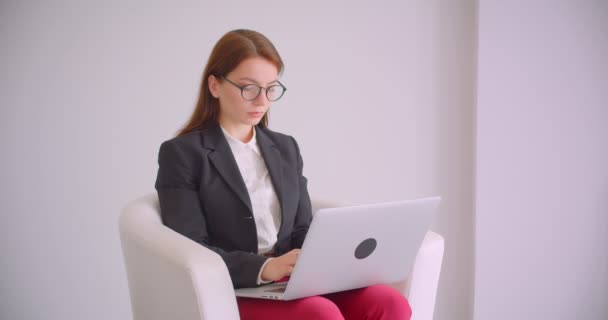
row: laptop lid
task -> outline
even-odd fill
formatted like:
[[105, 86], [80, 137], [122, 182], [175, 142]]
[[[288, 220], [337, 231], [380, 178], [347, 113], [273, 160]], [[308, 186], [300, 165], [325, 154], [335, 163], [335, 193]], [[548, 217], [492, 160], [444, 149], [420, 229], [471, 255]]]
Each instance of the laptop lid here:
[[359, 288], [377, 284], [386, 284], [405, 280], [410, 272], [421, 244], [433, 218], [440, 201], [440, 197], [335, 208], [320, 209], [315, 215], [308, 232], [293, 273], [281, 299], [287, 300]]

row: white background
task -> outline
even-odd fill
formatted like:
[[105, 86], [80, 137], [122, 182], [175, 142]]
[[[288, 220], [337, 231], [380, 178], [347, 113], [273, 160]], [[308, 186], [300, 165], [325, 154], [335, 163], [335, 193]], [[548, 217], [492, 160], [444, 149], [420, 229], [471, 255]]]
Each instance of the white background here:
[[479, 65], [478, 70], [476, 204], [475, 319], [608, 319], [608, 173], [608, 1], [487, 1], [479, 2]]
[[[476, 1], [313, 1], [300, 2], [174, 1], [10, 1], [0, 3], [0, 139], [1, 143], [0, 319], [130, 319], [130, 304], [117, 227], [118, 212], [130, 200], [153, 191], [159, 143], [170, 138], [189, 117], [198, 94], [201, 73], [212, 46], [225, 32], [239, 27], [260, 30], [272, 40], [287, 64], [282, 80], [289, 89], [285, 97], [271, 108], [270, 128], [293, 135], [301, 145], [311, 194], [344, 202], [371, 202], [438, 195], [444, 199], [433, 228], [447, 239], [435, 319], [473, 319], [496, 319], [506, 306], [510, 318], [534, 313], [554, 319], [572, 319], [573, 312], [585, 310], [592, 320], [608, 313], [598, 302], [607, 295], [606, 265], [606, 104], [606, 6], [600, 1], [560, 11], [556, 17], [539, 5], [534, 11], [524, 10], [526, 3], [502, 4], [498, 1], [481, 1], [478, 30]], [[537, 26], [564, 33], [570, 23], [580, 27], [563, 38], [549, 38], [554, 47], [546, 48]], [[561, 80], [571, 74], [579, 75], [575, 91], [564, 90]], [[565, 305], [554, 304], [553, 294], [563, 301], [574, 293], [589, 292], [596, 296], [578, 296]], [[561, 170], [550, 165], [555, 158], [569, 164]], [[478, 93], [477, 83], [477, 33], [480, 37]], [[557, 229], [551, 229], [556, 211], [561, 215]], [[559, 129], [569, 123], [575, 138]], [[515, 154], [516, 170], [505, 170]], [[544, 84], [541, 91], [531, 91], [536, 84]], [[474, 237], [479, 248], [474, 260]], [[476, 165], [480, 171], [474, 189]], [[475, 222], [475, 202], [480, 208]], [[530, 112], [536, 117], [522, 121]], [[479, 116], [474, 107], [479, 98]], [[536, 249], [549, 252], [538, 256]]]

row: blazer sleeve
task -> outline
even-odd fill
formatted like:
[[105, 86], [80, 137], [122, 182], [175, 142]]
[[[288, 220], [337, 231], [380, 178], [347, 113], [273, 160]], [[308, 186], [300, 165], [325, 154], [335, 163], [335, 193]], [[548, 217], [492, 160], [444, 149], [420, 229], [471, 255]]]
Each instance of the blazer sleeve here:
[[299, 180], [299, 189], [300, 193], [297, 212], [291, 237], [291, 244], [292, 248], [301, 248], [302, 246], [312, 220], [312, 210], [311, 201], [307, 189], [307, 179], [303, 174], [303, 161], [298, 144], [292, 136], [293, 143], [295, 144], [297, 155], [297, 168]]
[[155, 186], [159, 197], [162, 221], [166, 226], [215, 252], [220, 255], [226, 264], [234, 286], [236, 288], [257, 286], [257, 277], [262, 266], [268, 258], [252, 253], [241, 251], [234, 251], [228, 252], [218, 247], [210, 245], [203, 208], [198, 192], [200, 181], [200, 160], [203, 155], [199, 152], [186, 152], [185, 148], [170, 140], [163, 143], [160, 148], [158, 161], [159, 169]]

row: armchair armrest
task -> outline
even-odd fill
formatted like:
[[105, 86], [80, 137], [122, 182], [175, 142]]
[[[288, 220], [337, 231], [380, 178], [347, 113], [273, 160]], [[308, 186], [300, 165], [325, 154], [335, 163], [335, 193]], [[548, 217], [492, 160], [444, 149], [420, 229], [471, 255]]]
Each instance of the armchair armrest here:
[[239, 315], [231, 280], [225, 264], [219, 255], [164, 226], [159, 215], [158, 199], [155, 194], [134, 201], [125, 207], [120, 216], [119, 227], [121, 240], [127, 271], [134, 319], [154, 320], [159, 319], [238, 319]]
[[444, 251], [444, 238], [440, 235], [430, 230], [429, 229], [422, 243], [409, 276], [406, 281], [393, 284], [391, 285], [402, 292], [407, 297], [413, 312], [411, 320], [432, 320], [433, 316]]

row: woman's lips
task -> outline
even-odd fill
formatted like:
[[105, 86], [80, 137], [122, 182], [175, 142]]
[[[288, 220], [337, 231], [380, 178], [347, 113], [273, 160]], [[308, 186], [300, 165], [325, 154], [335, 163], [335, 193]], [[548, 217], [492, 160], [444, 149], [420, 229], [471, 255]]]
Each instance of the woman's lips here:
[[264, 114], [264, 112], [248, 112], [248, 114], [250, 117], [259, 118], [263, 116]]

